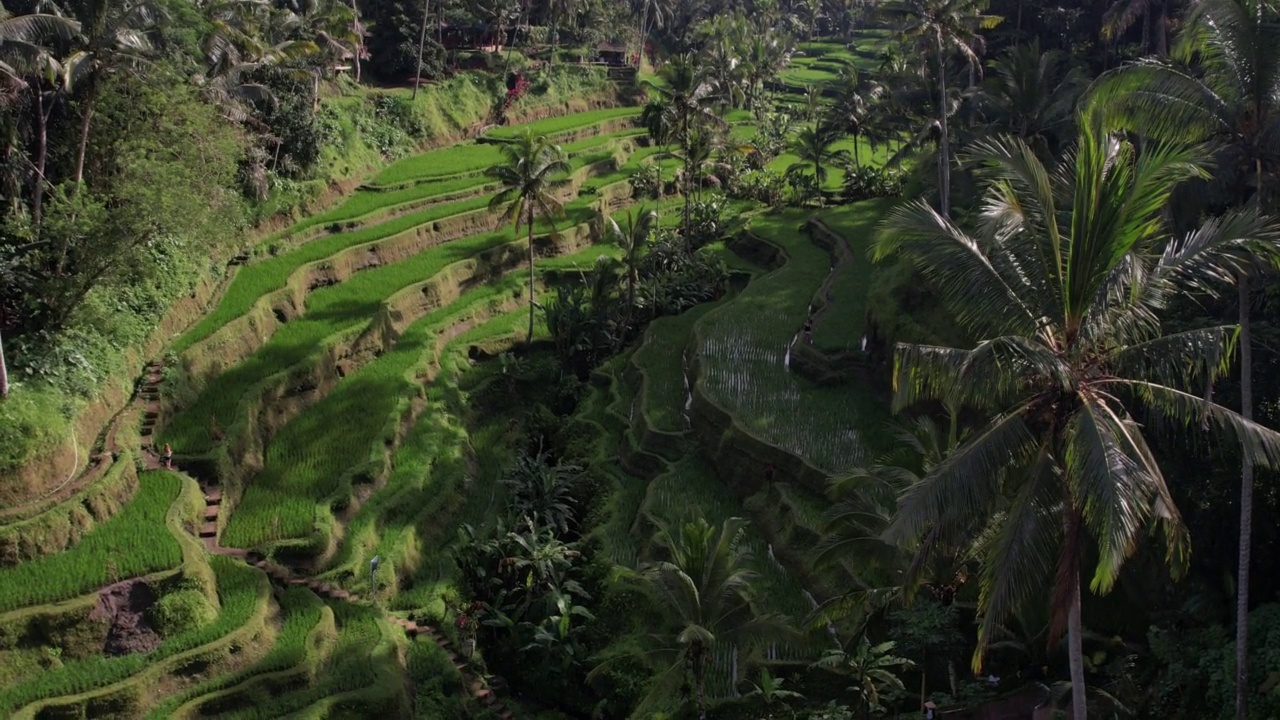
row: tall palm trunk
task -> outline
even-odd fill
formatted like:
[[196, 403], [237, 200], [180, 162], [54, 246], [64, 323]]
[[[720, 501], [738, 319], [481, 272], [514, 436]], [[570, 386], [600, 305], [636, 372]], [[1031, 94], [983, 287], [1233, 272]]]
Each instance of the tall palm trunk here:
[[7, 367], [4, 356], [2, 336], [0, 339], [0, 399], [8, 398], [10, 387], [8, 378]]
[[427, 34], [429, 15], [429, 0], [424, 0], [424, 5], [419, 44], [415, 77], [415, 82], [412, 99], [416, 99], [421, 82], [421, 69], [425, 48], [425, 41]]
[[690, 148], [688, 107], [682, 109], [681, 126], [682, 124], [681, 139], [682, 147], [684, 154], [684, 203], [683, 210], [684, 244], [686, 251], [692, 252], [691, 221], [692, 169]]
[[37, 102], [37, 119], [36, 140], [35, 175], [32, 196], [32, 217], [35, 227], [39, 228], [42, 222], [44, 189], [46, 181], [45, 174], [47, 159], [47, 131], [48, 121], [52, 108], [52, 102], [46, 110], [43, 92], [37, 88], [36, 96]]
[[[1067, 636], [1071, 690], [1072, 716], [1073, 720], [1087, 720], [1087, 709], [1082, 642], [1080, 571], [1078, 556], [1073, 550], [1069, 549], [1065, 552], [1073, 552], [1068, 571], [1071, 586], [1068, 593]], [[1081, 527], [1082, 521], [1076, 511], [1070, 511], [1066, 522], [1065, 539], [1068, 544], [1081, 542]]]
[[946, 95], [946, 63], [941, 40], [939, 36], [937, 46], [939, 78], [939, 108], [940, 130], [938, 166], [939, 170], [939, 181], [940, 211], [943, 217], [949, 217], [950, 168], [949, 163], [950, 146], [947, 120]]
[[356, 36], [356, 46], [353, 61], [354, 78], [357, 83], [361, 81], [361, 57], [363, 50], [363, 41], [364, 37], [362, 32], [356, 0], [351, 0], [351, 8], [353, 15], [353, 30]]
[[527, 339], [527, 344], [531, 344], [533, 340], [535, 321], [535, 262], [534, 239], [534, 209], [531, 202], [527, 211], [528, 237], [529, 290], [529, 319]]
[[[1247, 720], [1249, 675], [1248, 660], [1248, 628], [1254, 469], [1251, 458], [1247, 454], [1242, 458], [1236, 610], [1236, 720]], [[1246, 271], [1239, 278], [1239, 307], [1241, 378], [1241, 416], [1247, 421], [1253, 420], [1251, 328], [1250, 317], [1249, 276]], [[1263, 205], [1263, 168], [1261, 159], [1255, 159], [1255, 205], [1260, 212]]]
[[860, 133], [856, 129], [853, 133], [854, 146], [853, 150], [855, 166], [859, 171], [861, 168], [860, 162], [859, 145]]
[[77, 187], [82, 183], [86, 158], [92, 118], [95, 108], [97, 96], [97, 82], [91, 80], [85, 103], [81, 124], [79, 146], [74, 180]]
[[[1236, 720], [1248, 720], [1248, 690], [1249, 682], [1248, 649], [1249, 599], [1253, 490], [1253, 463], [1248, 455], [1242, 460], [1237, 590], [1236, 608]], [[1241, 415], [1247, 422], [1253, 419], [1251, 329], [1250, 324], [1249, 278], [1246, 273], [1239, 279], [1239, 305], [1241, 376]]]

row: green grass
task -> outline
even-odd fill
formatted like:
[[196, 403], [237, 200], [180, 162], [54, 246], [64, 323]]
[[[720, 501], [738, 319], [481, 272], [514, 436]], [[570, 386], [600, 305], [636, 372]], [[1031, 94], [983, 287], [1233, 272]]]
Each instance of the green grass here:
[[165, 517], [181, 488], [182, 481], [178, 476], [164, 472], [143, 473], [136, 496], [119, 514], [96, 528], [67, 551], [0, 569], [0, 612], [77, 597], [109, 583], [177, 567], [182, 561], [181, 548], [166, 526]]
[[402, 188], [384, 190], [373, 188], [363, 188], [358, 190], [339, 206], [327, 212], [304, 219], [291, 228], [289, 234], [294, 235], [314, 227], [363, 219], [376, 213], [390, 211], [471, 191], [478, 192], [493, 181], [479, 174], [425, 181]]
[[14, 712], [37, 701], [88, 692], [126, 679], [178, 654], [209, 644], [246, 624], [252, 616], [258, 598], [259, 589], [265, 580], [259, 572], [237, 561], [214, 555], [209, 561], [216, 577], [221, 611], [217, 619], [202, 628], [172, 637], [151, 652], [112, 657], [96, 656], [67, 663], [57, 669], [47, 670], [33, 677], [27, 682], [0, 692], [0, 716], [9, 716]]
[[646, 418], [655, 429], [667, 432], [681, 432], [689, 428], [684, 412], [687, 390], [685, 385], [684, 354], [694, 323], [713, 308], [715, 304], [702, 304], [676, 317], [659, 318], [650, 325], [645, 342], [635, 354], [633, 362], [645, 372], [647, 388], [642, 405]]
[[809, 213], [793, 210], [779, 214], [757, 216], [751, 225], [753, 231], [784, 249], [790, 259], [782, 268], [754, 281], [729, 303], [708, 314], [696, 326], [700, 338], [703, 373], [698, 380], [705, 393], [760, 438], [807, 460], [818, 468], [834, 473], [850, 470], [868, 459], [868, 440], [873, 442], [886, 413], [867, 390], [856, 384], [824, 389], [790, 372], [784, 365], [788, 348], [802, 328], [812, 298], [830, 270], [829, 255], [798, 230]]
[[537, 135], [553, 135], [575, 131], [613, 120], [639, 117], [641, 109], [636, 107], [618, 107], [598, 110], [544, 119], [523, 125], [495, 128], [487, 133], [488, 138], [509, 139], [515, 137], [527, 129]]
[[867, 306], [867, 292], [876, 269], [867, 254], [876, 226], [897, 201], [892, 199], [880, 199], [861, 202], [820, 212], [818, 216], [825, 224], [844, 238], [851, 252], [850, 260], [839, 267], [830, 291], [830, 305], [814, 329], [813, 340], [818, 347], [826, 349], [859, 349], [864, 331]]

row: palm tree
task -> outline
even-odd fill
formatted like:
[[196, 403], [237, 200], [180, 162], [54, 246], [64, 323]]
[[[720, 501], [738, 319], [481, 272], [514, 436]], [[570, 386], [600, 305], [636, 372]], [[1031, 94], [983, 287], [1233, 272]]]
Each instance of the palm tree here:
[[[782, 626], [777, 618], [758, 615], [752, 607], [750, 589], [754, 574], [747, 568], [751, 556], [744, 542], [746, 522], [739, 518], [729, 518], [720, 526], [712, 526], [703, 518], [698, 518], [660, 530], [657, 539], [668, 555], [668, 560], [645, 566], [641, 577], [663, 611], [662, 616], [672, 620], [672, 630], [661, 636], [661, 640], [674, 656], [668, 670], [670, 676], [688, 674], [692, 681], [694, 699], [700, 719], [706, 718], [706, 674], [716, 643], [733, 643], [742, 649], [780, 632]], [[664, 686], [660, 682], [655, 684], [655, 690]]]
[[1085, 718], [1080, 584], [1086, 546], [1096, 545], [1097, 560], [1089, 586], [1094, 593], [1109, 593], [1149, 524], [1164, 530], [1167, 559], [1176, 573], [1186, 567], [1188, 546], [1187, 532], [1135, 415], [1187, 427], [1194, 423], [1236, 442], [1251, 460], [1274, 468], [1280, 461], [1280, 436], [1186, 389], [1209, 383], [1224, 373], [1238, 334], [1233, 327], [1212, 327], [1163, 336], [1157, 315], [1178, 292], [1214, 292], [1216, 281], [1233, 273], [1254, 244], [1276, 245], [1278, 236], [1270, 222], [1252, 209], [1209, 221], [1184, 237], [1171, 238], [1162, 216], [1175, 184], [1204, 174], [1197, 151], [1178, 143], [1146, 142], [1141, 153], [1129, 138], [1108, 134], [1099, 112], [1082, 115], [1077, 145], [1058, 168], [1047, 168], [1026, 143], [1013, 137], [977, 144], [972, 158], [989, 172], [982, 221], [972, 235], [920, 201], [901, 206], [886, 218], [874, 251], [880, 259], [900, 251], [913, 259], [973, 336], [985, 339], [973, 350], [900, 344], [895, 367], [895, 409], [928, 398], [945, 398], [986, 413], [989, 422], [902, 496], [886, 540], [916, 546], [918, 558], [928, 557], [941, 537], [975, 518], [993, 518], [981, 551], [978, 642], [973, 662], [980, 663], [997, 625], [1012, 611], [1051, 587], [1052, 640], [1066, 628], [1076, 720]]
[[638, 53], [637, 67], [641, 66], [651, 33], [654, 28], [662, 29], [673, 16], [673, 7], [672, 0], [635, 0], [639, 6], [640, 32], [639, 38], [641, 46]]
[[791, 150], [799, 159], [785, 170], [789, 174], [797, 174], [812, 169], [816, 181], [819, 187], [824, 184], [827, 176], [826, 167], [839, 162], [848, 160], [849, 154], [847, 150], [841, 149], [832, 150], [832, 146], [841, 139], [840, 133], [830, 126], [816, 125], [802, 129], [792, 143]]
[[1170, 0], [1115, 0], [1104, 16], [1102, 34], [1104, 39], [1114, 40], [1125, 33], [1140, 18], [1143, 22], [1143, 49], [1154, 53], [1159, 57], [1165, 57], [1168, 53], [1168, 28], [1171, 16]]
[[829, 111], [828, 117], [831, 124], [852, 135], [854, 142], [854, 150], [853, 157], [855, 165], [860, 168], [858, 141], [864, 130], [868, 117], [871, 104], [880, 98], [884, 91], [883, 87], [861, 71], [852, 68], [846, 71], [841, 71], [839, 79], [835, 85], [836, 93], [835, 101]]
[[709, 109], [713, 94], [707, 70], [691, 53], [671, 57], [660, 72], [661, 83], [647, 83], [648, 88], [657, 95], [658, 107], [663, 107], [670, 117], [664, 124], [679, 145], [685, 157], [684, 170], [684, 193], [683, 230], [687, 247], [691, 247], [689, 235], [691, 226], [690, 203], [694, 173], [690, 158], [689, 145], [696, 126], [717, 120]]
[[36, 153], [31, 165], [33, 171], [32, 218], [37, 228], [41, 223], [44, 191], [47, 180], [45, 173], [47, 158], [49, 120], [58, 100], [65, 98], [85, 71], [84, 53], [75, 53], [60, 59], [46, 40], [67, 40], [79, 33], [79, 23], [53, 14], [34, 14], [11, 16], [0, 7], [0, 72], [9, 78], [15, 93], [30, 91], [36, 106]]
[[[1171, 129], [1194, 140], [1212, 139], [1217, 149], [1216, 176], [1210, 188], [1217, 201], [1231, 204], [1251, 201], [1260, 210], [1271, 196], [1267, 182], [1280, 157], [1280, 9], [1265, 0], [1201, 0], [1186, 19], [1188, 30], [1175, 47], [1175, 58], [1187, 63], [1194, 61], [1203, 69], [1201, 74], [1160, 62], [1145, 62], [1122, 68], [1100, 79], [1092, 93], [1096, 101], [1109, 108], [1116, 125], [1149, 134]], [[1248, 684], [1248, 625], [1254, 469], [1247, 453], [1242, 459], [1239, 544], [1236, 589], [1236, 703], [1238, 720], [1247, 718]], [[1251, 263], [1238, 274], [1241, 392], [1241, 415], [1249, 421], [1253, 420], [1251, 302], [1251, 276], [1259, 273], [1258, 263]]]
[[[657, 225], [659, 217], [656, 211], [643, 208], [627, 212], [625, 228], [612, 217], [604, 218], [604, 226], [607, 237], [617, 244], [623, 253], [623, 263], [627, 286], [626, 297], [628, 320], [628, 327], [635, 307], [636, 288], [639, 282], [639, 268], [643, 252], [648, 244]], [[619, 333], [619, 339], [625, 337], [625, 333]]]
[[979, 62], [975, 47], [979, 41], [978, 30], [994, 27], [1001, 19], [983, 14], [988, 7], [988, 0], [891, 0], [883, 6], [884, 11], [898, 23], [900, 32], [905, 38], [915, 40], [927, 58], [931, 56], [936, 64], [936, 78], [938, 83], [939, 177], [939, 206], [942, 217], [950, 217], [950, 140], [948, 126], [947, 59], [957, 51], [972, 67]]
[[562, 205], [552, 191], [560, 182], [558, 176], [569, 171], [570, 166], [562, 149], [543, 136], [536, 136], [527, 129], [510, 142], [502, 146], [504, 162], [489, 169], [487, 174], [502, 183], [502, 189], [494, 196], [489, 205], [491, 209], [503, 208], [503, 221], [512, 221], [518, 234], [523, 223], [527, 228], [528, 237], [529, 289], [529, 321], [527, 341], [532, 343], [535, 320], [535, 272], [534, 227], [537, 213], [548, 219], [562, 213]]
[[1051, 139], [1071, 122], [1075, 105], [1084, 86], [1084, 74], [1059, 50], [1042, 51], [1037, 38], [1030, 43], [1011, 48], [992, 64], [992, 72], [981, 93], [982, 104], [988, 108], [988, 119], [1005, 132], [1015, 134], [1046, 154], [1056, 148]]
[[151, 48], [148, 32], [165, 16], [162, 8], [150, 0], [86, 0], [75, 4], [84, 39], [85, 73], [90, 79], [81, 114], [80, 138], [74, 180], [78, 184], [82, 183], [92, 117], [103, 77], [121, 68], [140, 65]]
[[895, 643], [891, 641], [873, 645], [863, 633], [856, 643], [851, 643], [851, 649], [835, 649], [827, 651], [822, 658], [815, 663], [816, 667], [829, 669], [847, 677], [854, 682], [847, 690], [856, 696], [862, 709], [864, 718], [870, 718], [872, 713], [884, 709], [879, 698], [886, 689], [902, 692], [905, 686], [895, 672], [908, 669], [914, 665], [910, 660], [892, 655]]

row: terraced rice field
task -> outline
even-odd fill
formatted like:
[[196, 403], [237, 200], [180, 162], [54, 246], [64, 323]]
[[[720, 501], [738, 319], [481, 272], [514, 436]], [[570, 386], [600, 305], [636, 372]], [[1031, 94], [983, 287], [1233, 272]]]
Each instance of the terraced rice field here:
[[[389, 295], [411, 284], [430, 278], [449, 266], [509, 243], [520, 242], [513, 227], [506, 226], [494, 232], [437, 245], [405, 260], [359, 272], [345, 282], [313, 292], [307, 298], [307, 315], [282, 327], [253, 356], [212, 381], [197, 400], [167, 428], [165, 439], [181, 452], [192, 454], [207, 452], [213, 444], [209, 425], [228, 428], [244, 395], [263, 380], [296, 365], [325, 344], [326, 339], [364, 326]], [[585, 195], [566, 204], [564, 217], [551, 222], [540, 220], [535, 229], [540, 234], [589, 222], [595, 214], [596, 197]], [[595, 186], [624, 182], [630, 170], [655, 151], [637, 151], [625, 167], [592, 179]], [[246, 309], [257, 300], [237, 293], [234, 283], [219, 310], [230, 305]], [[488, 205], [489, 198], [483, 197], [457, 204], [457, 211], [478, 210]], [[288, 264], [282, 263], [273, 269], [282, 287]], [[255, 291], [264, 294], [277, 288], [260, 281]], [[407, 218], [387, 224], [399, 226], [412, 221]], [[322, 240], [305, 246], [304, 250], [326, 242]], [[257, 276], [266, 281], [266, 271]], [[247, 294], [250, 280], [242, 290]], [[364, 232], [376, 233], [379, 227]]]
[[647, 382], [643, 409], [646, 418], [655, 429], [666, 432], [681, 432], [688, 429], [688, 422], [684, 410], [689, 391], [684, 360], [693, 325], [716, 305], [711, 303], [701, 305], [675, 317], [661, 318], [651, 324], [645, 341], [634, 357], [634, 362], [643, 372]]
[[860, 348], [865, 326], [868, 288], [875, 270], [874, 265], [868, 256], [877, 224], [894, 203], [890, 200], [872, 200], [822, 211], [816, 215], [824, 224], [844, 238], [851, 254], [849, 261], [838, 267], [829, 292], [829, 307], [815, 327], [813, 337], [814, 344], [823, 349], [850, 350]]
[[[393, 608], [440, 616], [457, 574], [449, 551], [459, 523], [484, 524], [502, 499], [499, 479], [510, 456], [505, 423], [476, 426], [469, 401], [478, 381], [466, 354], [471, 345], [498, 352], [523, 337], [528, 316], [523, 257], [525, 237], [491, 220], [421, 239], [450, 217], [485, 215], [493, 188], [483, 173], [519, 128], [498, 128], [485, 141], [429, 152], [394, 163], [339, 207], [303, 220], [256, 251], [263, 259], [240, 268], [217, 307], [172, 346], [187, 360], [220, 348], [228, 333], [281, 306], [284, 288], [306, 301], [266, 330], [246, 332], [241, 360], [211, 377], [200, 377], [160, 435], [183, 456], [221, 457], [226, 434], [276, 413], [269, 431], [251, 433], [256, 471], [217, 522], [219, 546], [309, 553], [324, 580], [366, 593], [369, 559], [379, 556], [378, 600]], [[739, 294], [654, 323], [643, 346], [604, 369], [613, 382], [593, 388], [578, 417], [593, 430], [615, 491], [607, 524], [597, 531], [610, 560], [630, 567], [648, 555], [651, 523], [687, 520], [691, 508], [714, 523], [747, 513], [688, 440], [675, 441], [684, 456], [647, 481], [617, 467], [618, 451], [634, 444], [638, 421], [672, 434], [687, 430], [684, 350], [699, 354], [701, 389], [756, 435], [835, 473], [865, 460], [867, 446], [859, 428], [879, 422], [878, 409], [859, 387], [821, 391], [786, 370], [786, 348], [804, 321], [809, 301], [830, 270], [827, 255], [796, 230], [809, 211], [752, 218], [751, 229], [787, 252], [788, 264], [768, 275], [718, 244], [708, 249], [754, 280]], [[463, 678], [435, 645], [402, 647], [404, 638], [374, 606], [322, 600], [299, 586], [268, 594], [265, 576], [238, 560], [216, 555], [208, 560], [220, 607], [215, 618], [135, 655], [64, 660], [31, 680], [0, 687], [0, 716], [36, 714], [38, 700], [66, 706], [73, 694], [127, 691], [149, 718], [196, 716], [253, 718], [402, 715], [410, 700], [404, 669], [445, 667], [439, 681], [458, 691]], [[130, 505], [61, 554], [0, 571], [0, 613], [82, 596], [112, 581], [187, 566], [172, 516], [185, 481], [170, 473], [149, 472]], [[604, 202], [620, 203], [628, 176], [657, 154], [631, 125], [639, 108], [614, 108], [530, 123], [528, 128], [562, 138], [577, 173], [564, 217], [537, 225], [540, 273], [587, 267], [616, 247], [585, 247], [584, 228]], [[775, 561], [758, 528], [749, 532], [760, 610], [803, 617], [812, 607], [801, 585]], [[303, 289], [304, 271], [329, 269], [342, 251], [412, 234], [419, 242], [403, 255]], [[187, 657], [251, 626], [263, 633], [251, 656], [179, 682], [170, 677]], [[718, 646], [711, 683], [716, 698], [732, 695], [735, 649]], [[862, 266], [837, 280], [833, 296], [845, 310], [856, 305]], [[766, 650], [774, 660], [811, 660], [820, 649], [809, 640]], [[856, 234], [874, 209], [826, 213], [838, 230]], [[659, 203], [664, 227], [679, 223], [679, 198]], [[729, 114], [735, 136], [750, 134], [750, 113]], [[631, 361], [648, 381], [639, 389], [620, 379]], [[731, 221], [746, 223], [754, 207], [735, 202]], [[281, 393], [287, 409], [261, 406]], [[829, 73], [824, 61], [796, 71]], [[150, 697], [161, 678], [172, 693]]]
[[266, 579], [257, 571], [239, 562], [221, 557], [214, 557], [209, 560], [217, 581], [220, 612], [215, 620], [204, 626], [169, 638], [153, 651], [115, 657], [99, 655], [64, 663], [14, 687], [0, 690], [0, 715], [7, 717], [21, 717], [25, 714], [19, 711], [35, 703], [56, 703], [58, 699], [89, 692], [122, 682], [179, 655], [214, 642], [249, 622], [266, 590]]
[[88, 593], [108, 583], [175, 568], [182, 562], [181, 549], [166, 525], [166, 517], [181, 488], [181, 479], [169, 473], [143, 473], [140, 487], [132, 501], [116, 516], [96, 528], [67, 551], [0, 569], [0, 613], [25, 607], [64, 600]]
[[831, 270], [829, 255], [799, 230], [808, 213], [794, 210], [773, 215], [757, 216], [750, 229], [785, 251], [789, 260], [783, 267], [755, 281], [730, 302], [706, 315], [696, 327], [703, 371], [698, 381], [706, 394], [760, 439], [796, 454], [822, 470], [835, 474], [850, 470], [869, 460], [866, 429], [879, 427], [884, 421], [883, 410], [869, 393], [855, 384], [823, 389], [788, 370], [788, 349], [803, 327], [812, 298]]

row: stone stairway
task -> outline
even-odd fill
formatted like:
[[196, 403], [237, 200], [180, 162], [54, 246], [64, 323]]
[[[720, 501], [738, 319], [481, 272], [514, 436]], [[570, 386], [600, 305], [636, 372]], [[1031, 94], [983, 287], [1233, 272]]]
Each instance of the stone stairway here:
[[[316, 579], [297, 575], [287, 567], [270, 562], [258, 554], [242, 549], [221, 547], [218, 539], [223, 493], [220, 486], [201, 482], [201, 488], [205, 501], [199, 535], [209, 553], [240, 559], [265, 572], [272, 581], [281, 586], [303, 585], [324, 599], [348, 602], [366, 602], [362, 596]], [[503, 720], [512, 720], [517, 717], [514, 709], [495, 694], [507, 686], [501, 678], [493, 677], [487, 683], [473, 673], [452, 642], [435, 628], [387, 613], [385, 619], [404, 630], [411, 640], [422, 636], [440, 646], [462, 675], [465, 685], [472, 696]], [[161, 450], [156, 448], [153, 438], [160, 412], [158, 385], [163, 376], [163, 364], [153, 361], [147, 367], [139, 392], [139, 398], [145, 405], [142, 428], [144, 459], [147, 469], [162, 469]], [[172, 470], [182, 472], [174, 462]]]

